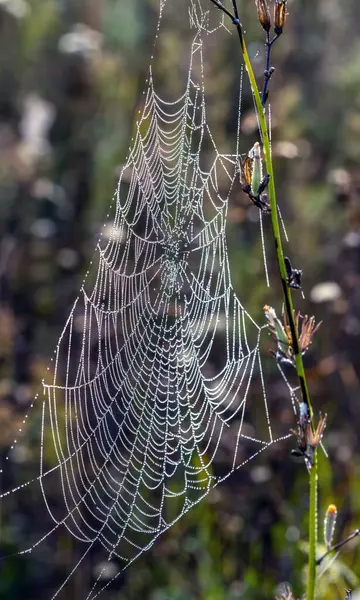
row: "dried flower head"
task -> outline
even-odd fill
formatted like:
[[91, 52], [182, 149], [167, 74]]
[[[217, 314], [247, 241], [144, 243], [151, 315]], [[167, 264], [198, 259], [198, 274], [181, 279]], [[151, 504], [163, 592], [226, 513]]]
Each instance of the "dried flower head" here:
[[326, 425], [326, 421], [327, 415], [322, 416], [320, 413], [319, 421], [315, 431], [313, 432], [309, 416], [304, 423], [304, 421], [299, 421], [297, 431], [293, 430], [289, 431], [296, 436], [298, 444], [298, 449], [291, 452], [295, 456], [302, 456], [305, 458], [308, 467], [312, 467], [316, 450], [320, 443], [321, 442]]
[[275, 309], [265, 304], [264, 309], [265, 315], [268, 321], [269, 327], [272, 334], [276, 340], [282, 352], [286, 353], [290, 345], [292, 345], [292, 340], [291, 333], [289, 329], [284, 322], [279, 319], [276, 314]]
[[297, 330], [299, 333], [299, 346], [302, 353], [306, 351], [312, 342], [312, 339], [314, 335], [319, 328], [322, 322], [319, 322], [315, 327], [315, 317], [313, 316], [309, 318], [306, 314], [302, 319], [301, 325], [301, 329], [299, 332], [299, 323], [300, 313], [298, 313], [296, 318], [296, 322]]
[[[282, 316], [282, 321], [278, 318], [275, 311], [272, 307], [265, 305], [264, 310], [270, 330], [277, 343], [277, 352], [274, 354], [278, 362], [288, 363], [295, 366], [295, 357], [293, 341], [291, 330], [285, 312]], [[295, 316], [295, 324], [299, 349], [303, 355], [312, 343], [312, 338], [320, 326], [321, 322], [315, 326], [315, 318], [306, 316], [302, 317], [299, 311]]]
[[286, 0], [275, 0], [274, 15], [274, 30], [277, 35], [279, 35], [282, 33], [285, 22], [286, 14]]
[[327, 414], [321, 415], [320, 413], [319, 421], [317, 426], [315, 432], [312, 432], [312, 428], [308, 423], [307, 432], [307, 440], [308, 446], [312, 448], [315, 451], [322, 439], [323, 435], [326, 426]]
[[275, 600], [295, 600], [291, 589], [290, 586], [282, 584], [281, 585], [282, 589], [279, 595], [275, 597]]
[[265, 212], [270, 212], [270, 207], [268, 201], [267, 193], [264, 193], [269, 181], [270, 177], [267, 173], [264, 177], [263, 175], [262, 156], [260, 144], [257, 141], [249, 151], [247, 156], [244, 161], [240, 161], [240, 181], [242, 189], [259, 209]]
[[240, 181], [242, 188], [245, 193], [247, 193], [251, 192], [251, 186], [252, 164], [252, 160], [249, 156], [245, 158], [245, 160], [240, 162]]
[[271, 27], [271, 18], [269, 8], [267, 1], [268, 0], [255, 0], [258, 14], [259, 21], [263, 28], [268, 33]]

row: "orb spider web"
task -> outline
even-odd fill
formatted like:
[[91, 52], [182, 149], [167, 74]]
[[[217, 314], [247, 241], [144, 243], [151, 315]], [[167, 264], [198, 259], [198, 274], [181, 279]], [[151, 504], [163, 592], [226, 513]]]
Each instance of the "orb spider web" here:
[[[43, 384], [44, 396], [42, 412], [40, 476], [3, 496], [31, 484], [40, 486], [46, 510], [55, 524], [23, 553], [30, 552], [61, 528], [87, 547], [53, 597], [57, 597], [95, 544], [103, 548], [109, 562], [115, 558], [124, 569], [153, 545], [154, 541], [220, 482], [276, 441], [272, 432], [261, 365], [259, 346], [261, 329], [246, 310], [232, 288], [226, 238], [228, 200], [238, 173], [238, 150], [233, 154], [222, 154], [218, 150], [207, 121], [203, 61], [203, 36], [208, 33], [205, 14], [198, 15], [198, 4], [191, 2], [191, 21], [195, 29], [185, 90], [176, 100], [165, 99], [157, 93], [151, 66], [127, 161], [123, 166], [112, 206], [87, 276], [58, 342], [51, 371]], [[256, 398], [256, 424], [249, 425], [249, 392], [254, 377], [261, 381], [261, 397]], [[217, 470], [216, 458], [223, 442], [231, 439], [231, 459], [225, 472]], [[86, 598], [96, 598], [109, 583], [103, 583], [103, 569]], [[62, 490], [55, 507], [51, 499], [54, 488]], [[48, 466], [44, 456], [55, 455], [55, 464]]]

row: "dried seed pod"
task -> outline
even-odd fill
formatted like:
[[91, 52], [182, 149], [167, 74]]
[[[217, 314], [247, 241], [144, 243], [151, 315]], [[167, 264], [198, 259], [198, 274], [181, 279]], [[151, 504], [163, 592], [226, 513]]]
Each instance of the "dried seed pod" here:
[[252, 167], [252, 159], [248, 156], [244, 161], [240, 160], [240, 168], [239, 172], [240, 180], [241, 185], [244, 192], [247, 193], [251, 192]]
[[275, 596], [275, 600], [294, 600], [294, 597], [291, 588], [286, 584], [280, 584], [279, 589], [279, 595]]
[[330, 504], [327, 509], [325, 516], [324, 523], [324, 541], [328, 551], [331, 547], [335, 530], [337, 514], [337, 509], [334, 504]]
[[268, 202], [267, 194], [264, 193], [270, 179], [270, 175], [266, 173], [263, 177], [262, 158], [260, 145], [257, 141], [249, 152], [245, 160], [239, 160], [239, 176], [242, 189], [249, 197], [256, 207], [266, 213], [270, 212], [271, 208]]
[[263, 28], [268, 33], [271, 27], [271, 18], [267, 0], [255, 0], [258, 14], [259, 21]]
[[311, 423], [308, 417], [304, 420], [299, 420], [297, 432], [291, 428], [290, 433], [296, 436], [298, 444], [298, 448], [291, 451], [291, 454], [295, 456], [302, 456], [305, 460], [308, 471], [314, 464], [314, 456], [322, 438], [326, 424], [326, 414], [322, 417], [321, 415], [315, 431], [313, 432]]
[[274, 15], [274, 30], [277, 35], [279, 35], [282, 33], [285, 22], [286, 14], [286, 0], [275, 0]]

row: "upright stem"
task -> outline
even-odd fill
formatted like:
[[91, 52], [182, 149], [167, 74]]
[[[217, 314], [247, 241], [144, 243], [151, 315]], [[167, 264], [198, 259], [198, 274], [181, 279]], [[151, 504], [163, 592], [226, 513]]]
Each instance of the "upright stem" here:
[[271, 152], [270, 142], [265, 114], [261, 101], [260, 95], [241, 29], [241, 26], [237, 25], [242, 51], [252, 90], [254, 97], [259, 123], [263, 147], [266, 169], [270, 177], [268, 186], [269, 196], [269, 202], [271, 209], [271, 217], [273, 236], [275, 245], [277, 261], [282, 285], [286, 311], [291, 331], [296, 366], [296, 370], [299, 380], [303, 400], [308, 406], [311, 419], [313, 419], [313, 411], [309, 394], [302, 357], [298, 342], [298, 334], [296, 329], [293, 304], [290, 287], [287, 282], [287, 276], [279, 224], [272, 159]]
[[[269, 201], [271, 209], [271, 219], [278, 266], [282, 283], [285, 307], [292, 336], [297, 375], [299, 380], [303, 401], [307, 404], [311, 420], [313, 421], [313, 412], [301, 353], [298, 343], [298, 336], [295, 324], [293, 303], [290, 289], [287, 283], [287, 277], [278, 216], [274, 177], [269, 136], [265, 115], [260, 96], [242, 33], [239, 31], [239, 36], [245, 63], [254, 97], [258, 116], [263, 146], [266, 169], [270, 176], [269, 185]], [[310, 471], [309, 526], [309, 545], [308, 568], [307, 600], [314, 600], [315, 594], [316, 569], [317, 525], [318, 468], [317, 455], [315, 451], [314, 463]]]
[[[295, 361], [296, 370], [299, 381], [303, 401], [307, 405], [312, 425], [313, 427], [313, 412], [301, 353], [298, 342], [298, 336], [290, 287], [287, 282], [287, 276], [279, 224], [277, 206], [274, 176], [269, 135], [264, 108], [247, 50], [239, 17], [236, 0], [232, 0], [234, 15], [226, 11], [219, 0], [211, 0], [218, 8], [230, 16], [238, 32], [241, 49], [255, 102], [263, 148], [266, 169], [270, 177], [268, 186], [271, 222], [278, 266], [282, 284], [285, 308], [291, 332]], [[314, 463], [310, 470], [309, 527], [308, 583], [307, 588], [307, 600], [314, 600], [315, 594], [316, 568], [316, 553], [318, 529], [317, 524], [318, 471], [317, 455], [315, 451]]]
[[317, 452], [315, 452], [313, 465], [310, 471], [309, 478], [309, 484], [310, 488], [309, 493], [309, 545], [308, 568], [307, 593], [307, 600], [313, 600], [315, 597], [316, 573], [316, 554], [318, 531], [318, 465]]
[[[287, 277], [278, 216], [274, 177], [269, 136], [265, 115], [256, 81], [240, 26], [237, 25], [241, 47], [254, 98], [259, 121], [261, 136], [263, 145], [266, 168], [270, 176], [269, 185], [269, 202], [271, 209], [271, 219], [277, 259], [282, 285], [286, 311], [291, 331], [295, 358], [296, 370], [300, 385], [303, 401], [307, 404], [311, 420], [313, 422], [313, 412], [301, 353], [298, 342], [298, 336], [295, 323], [293, 303], [290, 289], [287, 282]], [[307, 592], [307, 600], [314, 600], [315, 594], [316, 569], [317, 525], [318, 468], [316, 452], [313, 465], [310, 471], [309, 532], [308, 579]]]

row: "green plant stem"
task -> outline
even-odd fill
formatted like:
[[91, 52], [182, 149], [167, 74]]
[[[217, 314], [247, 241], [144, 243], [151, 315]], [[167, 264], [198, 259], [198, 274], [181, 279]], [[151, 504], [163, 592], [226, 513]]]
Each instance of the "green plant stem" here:
[[315, 597], [316, 575], [316, 554], [318, 530], [318, 463], [317, 452], [315, 452], [313, 465], [310, 471], [309, 478], [309, 544], [308, 567], [307, 594], [307, 600], [313, 600]]
[[[287, 279], [285, 263], [279, 224], [273, 168], [269, 135], [265, 115], [256, 81], [240, 26], [237, 26], [244, 60], [254, 97], [258, 117], [266, 167], [270, 177], [268, 189], [269, 193], [269, 202], [271, 209], [270, 213], [278, 266], [282, 284], [286, 312], [291, 331], [295, 358], [296, 370], [300, 385], [303, 401], [307, 404], [311, 420], [313, 421], [313, 412], [301, 353], [298, 342], [298, 336], [295, 323], [293, 303], [290, 289], [287, 283]], [[307, 600], [313, 600], [315, 596], [316, 566], [317, 526], [317, 501], [318, 491], [317, 456], [315, 452], [313, 467], [310, 470], [309, 529], [308, 583], [307, 588]]]
[[[219, 0], [211, 0], [217, 7], [231, 17], [238, 33], [242, 53], [254, 98], [262, 142], [266, 169], [270, 177], [268, 188], [271, 220], [277, 260], [282, 286], [286, 313], [291, 331], [297, 376], [299, 380], [302, 397], [308, 408], [313, 430], [313, 412], [301, 353], [298, 342], [298, 335], [295, 322], [295, 318], [291, 292], [287, 282], [287, 277], [278, 216], [275, 185], [270, 142], [265, 113], [260, 94], [247, 50], [239, 17], [236, 0], [232, 0], [234, 15], [229, 15], [229, 11], [225, 10]], [[309, 545], [308, 568], [307, 600], [314, 600], [315, 594], [316, 568], [316, 553], [318, 529], [317, 524], [318, 471], [317, 454], [315, 451], [314, 463], [310, 470], [309, 482], [310, 486], [309, 511]]]
[[[269, 193], [269, 202], [271, 209], [271, 217], [273, 237], [275, 242], [276, 256], [282, 284], [286, 312], [291, 331], [295, 358], [296, 370], [300, 385], [303, 401], [307, 404], [311, 420], [313, 423], [313, 412], [301, 353], [298, 342], [298, 336], [295, 323], [293, 303], [290, 289], [288, 285], [281, 237], [278, 216], [275, 186], [270, 143], [265, 114], [261, 101], [260, 95], [241, 29], [237, 25], [244, 60], [254, 97], [258, 117], [266, 167], [270, 177], [268, 189]], [[317, 511], [318, 479], [317, 456], [315, 451], [314, 463], [310, 470], [309, 480], [310, 486], [309, 511], [309, 545], [308, 568], [307, 600], [314, 600], [315, 594], [316, 568], [317, 526]]]

